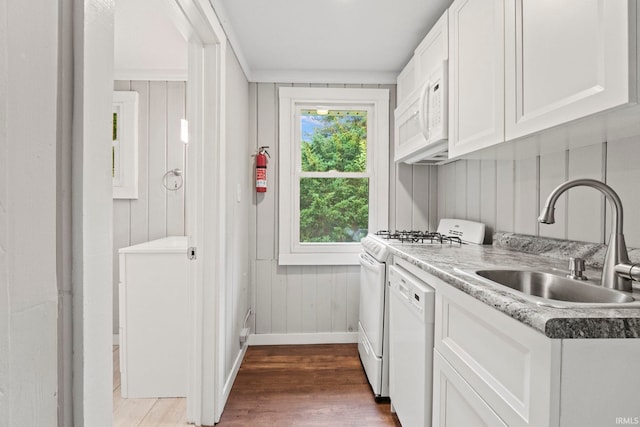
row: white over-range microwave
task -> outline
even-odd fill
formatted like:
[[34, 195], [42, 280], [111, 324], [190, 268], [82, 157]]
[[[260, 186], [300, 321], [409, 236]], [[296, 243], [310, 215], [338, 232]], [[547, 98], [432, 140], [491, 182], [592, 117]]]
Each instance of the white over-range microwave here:
[[394, 158], [395, 162], [414, 163], [438, 163], [448, 159], [448, 99], [447, 76], [447, 61], [443, 61], [429, 76], [428, 80], [410, 94], [404, 102], [395, 109], [395, 149]]

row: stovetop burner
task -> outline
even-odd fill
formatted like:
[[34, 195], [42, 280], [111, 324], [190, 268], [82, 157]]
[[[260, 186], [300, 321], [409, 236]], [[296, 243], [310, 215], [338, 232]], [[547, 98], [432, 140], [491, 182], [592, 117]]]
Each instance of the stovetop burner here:
[[462, 245], [461, 237], [444, 235], [437, 232], [421, 231], [412, 230], [408, 231], [406, 230], [398, 231], [380, 230], [374, 234], [386, 240], [393, 240], [401, 243], [422, 244], [455, 244]]

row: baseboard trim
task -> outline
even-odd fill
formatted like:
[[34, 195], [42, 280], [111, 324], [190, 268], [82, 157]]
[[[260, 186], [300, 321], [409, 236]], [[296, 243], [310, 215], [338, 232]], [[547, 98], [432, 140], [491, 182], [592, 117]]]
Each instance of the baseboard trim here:
[[113, 345], [119, 345], [120, 343], [119, 338], [119, 334], [113, 334]]
[[268, 345], [291, 345], [314, 344], [333, 344], [354, 343], [358, 342], [358, 332], [339, 332], [337, 333], [304, 333], [282, 334], [251, 334], [248, 340], [248, 344], [253, 346]]
[[235, 360], [230, 374], [226, 380], [224, 385], [222, 398], [223, 400], [221, 407], [223, 408], [225, 407], [234, 382], [236, 378], [238, 373], [247, 350], [248, 345], [245, 345], [238, 354]]

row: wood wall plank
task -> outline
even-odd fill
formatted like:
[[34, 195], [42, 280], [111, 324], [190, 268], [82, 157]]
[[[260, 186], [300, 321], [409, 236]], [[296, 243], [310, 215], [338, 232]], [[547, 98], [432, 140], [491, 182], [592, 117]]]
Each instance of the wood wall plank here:
[[302, 332], [306, 333], [317, 332], [317, 295], [318, 291], [317, 276], [317, 266], [303, 266], [302, 277], [303, 286], [302, 295]]
[[514, 218], [515, 208], [514, 204], [515, 196], [515, 187], [514, 162], [510, 160], [499, 160], [496, 164], [496, 174], [497, 178], [496, 197], [497, 202], [496, 207], [496, 230], [514, 232]]
[[[540, 156], [540, 209], [542, 209], [548, 196], [556, 187], [564, 182], [568, 179], [568, 150], [562, 153], [555, 153]], [[566, 198], [564, 197], [557, 202], [555, 211], [556, 219], [556, 224], [540, 224], [539, 229], [540, 236], [562, 239], [567, 239], [567, 209]]]
[[537, 220], [539, 209], [539, 205], [538, 201], [539, 195], [538, 159], [535, 157], [516, 161], [515, 164], [515, 183], [514, 216], [514, 231], [521, 234], [533, 235], [537, 235], [538, 224]]
[[360, 279], [360, 270], [359, 266], [348, 266], [346, 274], [347, 289], [346, 304], [347, 309], [346, 320], [346, 332], [358, 332], [359, 312]]
[[276, 85], [267, 83], [259, 83], [257, 87], [257, 124], [258, 146], [269, 146], [270, 158], [268, 162], [267, 178], [269, 187], [266, 193], [257, 194], [257, 200], [256, 251], [258, 260], [271, 260], [276, 258], [275, 246], [276, 238], [275, 232], [277, 225], [276, 207], [277, 177], [277, 110], [277, 94]]
[[454, 181], [455, 189], [451, 195], [454, 200], [453, 218], [467, 218], [467, 180], [466, 178], [468, 161], [459, 161], [453, 163], [455, 169], [454, 172]]
[[429, 182], [430, 178], [429, 171], [429, 166], [413, 166], [413, 173], [412, 186], [413, 190], [412, 195], [411, 212], [412, 218], [411, 229], [422, 230], [427, 230], [429, 227], [429, 203], [430, 205], [429, 193], [430, 187]]
[[299, 333], [303, 331], [303, 324], [302, 320], [303, 312], [303, 293], [302, 266], [289, 266], [286, 270], [286, 329], [287, 333]]
[[131, 86], [132, 90], [138, 92], [139, 104], [138, 148], [139, 152], [138, 160], [139, 158], [138, 169], [139, 173], [138, 192], [138, 199], [131, 200], [131, 216], [130, 220], [131, 228], [131, 244], [137, 244], [149, 241], [149, 228], [148, 224], [149, 206], [149, 130], [152, 125], [149, 119], [149, 82], [143, 81], [132, 81]]
[[398, 164], [396, 170], [396, 220], [395, 229], [402, 230], [408, 230], [412, 228], [412, 212], [411, 208], [412, 204], [413, 182], [413, 167], [406, 164]]
[[[636, 248], [640, 247], [640, 221], [635, 220], [640, 209], [640, 200], [638, 186], [640, 182], [640, 167], [638, 167], [638, 159], [640, 159], [640, 138], [634, 137], [607, 144], [607, 162], [606, 166], [607, 176], [607, 183], [614, 189], [621, 199], [627, 220], [623, 224], [624, 232], [627, 245]], [[609, 228], [613, 217], [613, 211], [608, 202], [606, 216]], [[609, 231], [606, 238], [608, 242]]]
[[332, 328], [332, 289], [333, 274], [331, 266], [317, 266], [317, 307], [316, 332], [331, 332]]
[[347, 317], [347, 266], [334, 266], [332, 270], [332, 286], [331, 309], [331, 332], [341, 332], [346, 331]]
[[[167, 161], [166, 170], [179, 169], [185, 172], [185, 145], [180, 138], [181, 125], [180, 120], [186, 118], [186, 88], [184, 82], [167, 82], [167, 117], [166, 121], [167, 131], [167, 140], [166, 151]], [[184, 219], [185, 207], [185, 188], [184, 186], [176, 191], [166, 191], [166, 205], [166, 223], [167, 235], [185, 235], [185, 223]]]
[[150, 82], [149, 107], [149, 121], [153, 125], [149, 127], [149, 173], [148, 177], [149, 189], [149, 209], [148, 213], [149, 235], [150, 241], [167, 236], [166, 220], [167, 216], [166, 209], [166, 191], [162, 183], [163, 177], [167, 170], [167, 156], [166, 152], [167, 136], [166, 120], [167, 114], [167, 82], [155, 82]]
[[495, 160], [481, 160], [480, 168], [480, 188], [481, 194], [480, 221], [486, 224], [485, 237], [485, 243], [492, 243], [492, 235], [495, 230], [496, 225], [497, 197], [497, 169]]
[[270, 333], [272, 330], [272, 321], [271, 317], [272, 309], [272, 294], [271, 289], [272, 273], [271, 260], [256, 260], [256, 300], [255, 311], [256, 333]]
[[466, 219], [476, 221], [480, 221], [481, 211], [481, 195], [480, 164], [480, 160], [467, 160], [466, 177]]
[[[605, 203], [603, 197], [598, 191], [587, 188], [573, 188], [567, 192], [565, 199], [569, 201], [567, 216], [567, 231], [568, 239], [573, 240], [601, 243], [605, 243]], [[569, 154], [568, 179], [589, 178], [599, 180], [605, 180], [605, 144], [598, 144], [571, 150]]]
[[278, 265], [277, 260], [270, 260], [271, 268], [271, 333], [287, 333], [287, 310], [286, 306], [287, 298], [287, 267], [281, 266]]

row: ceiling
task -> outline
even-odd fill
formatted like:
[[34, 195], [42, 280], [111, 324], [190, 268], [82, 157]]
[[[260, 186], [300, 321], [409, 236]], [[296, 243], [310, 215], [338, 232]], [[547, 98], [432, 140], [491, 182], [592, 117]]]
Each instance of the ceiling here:
[[394, 83], [397, 75], [411, 57], [413, 51], [432, 26], [450, 4], [450, 0], [210, 0], [233, 48], [250, 81], [305, 83]]

